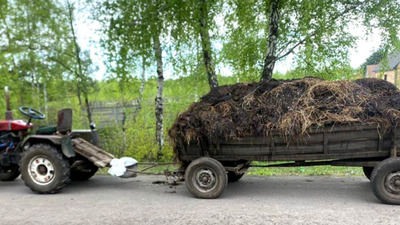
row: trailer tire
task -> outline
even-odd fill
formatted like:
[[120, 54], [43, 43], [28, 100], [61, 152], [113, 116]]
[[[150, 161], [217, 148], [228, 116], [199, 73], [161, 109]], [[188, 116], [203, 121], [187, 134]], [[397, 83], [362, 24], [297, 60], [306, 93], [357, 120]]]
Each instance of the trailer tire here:
[[87, 167], [85, 171], [73, 169], [71, 169], [70, 174], [70, 179], [73, 181], [85, 181], [89, 179], [93, 176], [94, 176], [97, 171], [98, 171], [98, 167], [91, 162], [87, 162]]
[[391, 157], [379, 163], [374, 169], [371, 176], [371, 188], [375, 196], [381, 201], [386, 204], [400, 205], [400, 158], [395, 157]]
[[69, 180], [70, 170], [68, 161], [63, 156], [61, 150], [52, 145], [44, 144], [34, 144], [27, 151], [23, 153], [20, 163], [20, 168], [21, 176], [27, 186], [34, 192], [41, 194], [50, 194], [58, 192], [65, 186], [67, 181]]
[[211, 199], [218, 198], [222, 194], [226, 187], [228, 179], [226, 171], [222, 164], [218, 161], [214, 159], [206, 157], [202, 157], [193, 161], [187, 168], [185, 174], [185, 183], [187, 188], [191, 194], [197, 198], [207, 199]]
[[244, 173], [242, 174], [236, 174], [236, 173], [232, 171], [228, 171], [227, 175], [228, 179], [228, 182], [236, 182], [240, 180], [244, 175]]
[[0, 181], [12, 181], [16, 179], [20, 174], [18, 165], [15, 164], [8, 167], [2, 168], [0, 168]]
[[374, 167], [363, 167], [363, 172], [367, 179], [371, 180], [371, 175], [374, 169]]

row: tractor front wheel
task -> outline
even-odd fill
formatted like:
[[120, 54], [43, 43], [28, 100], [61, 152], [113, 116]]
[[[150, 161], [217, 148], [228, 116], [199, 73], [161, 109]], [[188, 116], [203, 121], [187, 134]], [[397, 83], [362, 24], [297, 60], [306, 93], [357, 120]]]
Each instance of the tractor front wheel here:
[[56, 193], [64, 187], [66, 183], [69, 178], [69, 174], [70, 170], [68, 161], [62, 156], [61, 150], [52, 145], [44, 144], [34, 144], [24, 153], [20, 162], [20, 168], [21, 176], [25, 183], [32, 191], [37, 193], [44, 194]]
[[0, 168], [0, 181], [12, 181], [16, 179], [20, 174], [18, 165], [12, 165], [4, 168]]

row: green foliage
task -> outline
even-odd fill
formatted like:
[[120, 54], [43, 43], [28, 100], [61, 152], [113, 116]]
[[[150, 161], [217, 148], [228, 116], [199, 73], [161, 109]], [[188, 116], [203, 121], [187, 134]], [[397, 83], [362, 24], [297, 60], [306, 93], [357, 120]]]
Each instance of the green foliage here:
[[363, 68], [368, 65], [376, 64], [380, 63], [383, 59], [383, 57], [385, 54], [383, 49], [378, 49], [378, 50], [372, 53], [365, 61], [361, 66]]
[[265, 15], [267, 5], [264, 1], [248, 0], [244, 1], [236, 0], [232, 0], [225, 3], [228, 9], [224, 15], [227, 31], [225, 35], [222, 55], [224, 62], [228, 64], [236, 74], [242, 78], [247, 78], [254, 80], [259, 80], [260, 72], [262, 69], [262, 62], [265, 55], [267, 43], [268, 25], [268, 21]]
[[[316, 75], [331, 79], [342, 79], [344, 74], [338, 74], [334, 71], [340, 70], [349, 71], [348, 55], [349, 49], [353, 47], [357, 38], [350, 33], [351, 26], [359, 26], [359, 22], [366, 26], [365, 34], [380, 35], [384, 41], [382, 46], [384, 50], [393, 49], [399, 45], [399, 31], [398, 26], [400, 19], [399, 13], [400, 5], [398, 1], [381, 1], [367, 0], [351, 1], [287, 0], [280, 1], [279, 14], [279, 34], [276, 41], [278, 48], [276, 55], [279, 61], [289, 55], [294, 55], [295, 70], [312, 76]], [[248, 76], [261, 72], [264, 61], [266, 49], [266, 41], [271, 37], [268, 37], [268, 28], [270, 8], [270, 1], [230, 0], [225, 2], [225, 10], [220, 13], [225, 17], [226, 35], [223, 42], [222, 58], [224, 62], [237, 74], [241, 76]]]
[[[9, 86], [11, 91], [11, 103], [14, 107], [20, 105], [28, 105], [49, 114], [54, 114], [61, 106], [66, 107], [77, 108], [76, 100], [72, 96], [80, 95], [83, 90], [90, 90], [96, 86], [89, 76], [77, 76], [76, 46], [73, 40], [71, 25], [73, 25], [74, 20], [73, 16], [64, 5], [65, 1], [36, 1], [19, 0], [13, 1], [0, 2], [2, 9], [0, 30], [2, 34], [0, 38], [0, 58], [2, 62], [0, 66], [0, 87]], [[92, 74], [96, 69], [92, 65], [88, 52], [81, 52], [82, 72], [86, 74]], [[51, 123], [55, 120], [51, 117], [44, 121], [40, 121], [39, 124]], [[4, 107], [4, 102], [0, 102], [0, 106]], [[18, 117], [18, 112], [14, 111]]]
[[361, 168], [357, 167], [343, 167], [321, 166], [314, 166], [312, 167], [290, 167], [284, 168], [280, 167], [260, 168], [253, 167], [248, 170], [247, 174], [254, 175], [279, 176], [288, 175], [319, 176], [323, 175], [344, 176], [364, 176]]
[[[172, 125], [176, 116], [209, 91], [200, 38], [200, 8], [197, 1], [167, 0], [131, 0], [92, 1], [93, 17], [101, 23], [101, 45], [105, 53], [104, 61], [107, 66], [107, 73], [102, 80], [95, 80], [90, 76], [96, 71], [87, 51], [82, 51], [73, 41], [72, 27], [76, 26], [76, 19], [69, 14], [67, 0], [51, 1], [39, 0], [35, 1], [23, 0], [10, 1], [0, 0], [0, 86], [9, 85], [11, 92], [11, 102], [16, 118], [22, 118], [15, 108], [21, 105], [32, 106], [46, 113], [49, 117], [44, 121], [34, 121], [36, 125], [55, 124], [57, 109], [69, 107], [74, 111], [73, 129], [88, 129], [85, 109], [79, 102], [80, 91], [87, 91], [89, 100], [97, 102], [112, 102], [124, 105], [142, 97], [142, 109], [124, 109], [128, 116], [125, 125], [119, 124], [110, 127], [100, 128], [104, 148], [117, 156], [132, 156], [140, 160], [153, 160], [156, 154], [154, 105], [157, 87], [153, 42], [155, 35], [160, 37], [163, 50], [164, 70], [167, 71], [164, 92], [164, 136], [168, 140], [167, 131]], [[274, 73], [274, 79], [293, 79], [309, 76], [315, 76], [330, 80], [353, 79], [361, 74], [349, 66], [348, 53], [357, 39], [348, 31], [354, 21], [364, 24], [368, 32], [381, 35], [383, 42], [382, 49], [372, 55], [366, 63], [375, 63], [382, 58], [382, 54], [399, 45], [400, 3], [396, 1], [359, 0], [355, 1], [281, 0], [278, 45], [278, 56], [284, 59], [287, 54], [293, 54], [293, 69], [285, 73]], [[206, 6], [210, 37], [217, 70], [227, 68], [234, 75], [219, 74], [218, 79], [220, 85], [259, 80], [267, 47], [270, 1], [242, 0], [206, 0]], [[166, 140], [163, 160], [171, 160], [173, 151]], [[77, 67], [76, 49], [82, 61], [82, 77]], [[307, 173], [310, 168], [301, 168], [293, 172]], [[322, 167], [310, 173], [325, 173]], [[94, 116], [93, 121], [102, 124], [101, 118]], [[5, 109], [5, 101], [1, 98], [0, 109]], [[274, 169], [269, 170], [265, 174], [275, 174]], [[74, 16], [80, 11], [72, 7]], [[139, 92], [144, 81], [144, 92]]]

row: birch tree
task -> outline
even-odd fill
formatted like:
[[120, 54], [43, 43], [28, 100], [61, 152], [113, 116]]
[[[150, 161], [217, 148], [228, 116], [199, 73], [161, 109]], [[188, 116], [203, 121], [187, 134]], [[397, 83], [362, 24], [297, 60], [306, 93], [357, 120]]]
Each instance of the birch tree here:
[[[204, 70], [210, 89], [218, 88], [218, 81], [216, 71], [216, 55], [213, 47], [214, 39], [217, 35], [218, 31], [215, 22], [215, 15], [222, 15], [222, 5], [223, 1], [210, 0], [190, 1], [184, 1], [177, 0], [169, 2], [171, 6], [170, 8], [171, 12], [169, 13], [168, 28], [171, 29], [172, 37], [176, 42], [175, 51], [184, 51], [188, 49], [193, 49], [191, 54], [195, 55], [197, 54], [201, 55], [201, 62], [204, 67]], [[198, 62], [191, 61], [191, 57], [183, 53], [179, 53], [181, 58], [180, 61], [186, 61], [185, 65], [192, 65]], [[201, 48], [197, 48], [197, 43]], [[186, 70], [186, 67], [181, 69]]]
[[[12, 90], [19, 90], [19, 104], [23, 105], [28, 104], [40, 110], [47, 108], [47, 82], [59, 79], [66, 70], [57, 64], [47, 59], [55, 55], [61, 54], [67, 50], [66, 40], [67, 28], [66, 18], [63, 13], [63, 8], [59, 1], [39, 1], [18, 0], [16, 1], [1, 1], [1, 26], [2, 32], [0, 36], [1, 49], [0, 54], [3, 60], [0, 66], [5, 72], [1, 75], [8, 78]], [[30, 92], [25, 91], [28, 84], [30, 87]], [[50, 75], [48, 73], [49, 70], [55, 72]]]
[[[350, 31], [352, 27], [365, 25], [365, 35], [371, 34], [373, 29], [375, 35], [381, 35], [385, 45], [391, 49], [398, 44], [398, 33], [399, 15], [400, 5], [398, 1], [380, 0], [382, 1], [368, 0], [347, 1], [289, 0], [244, 1], [234, 0], [228, 0], [226, 4], [230, 7], [226, 12], [226, 23], [229, 28], [227, 40], [224, 44], [224, 52], [228, 62], [236, 68], [245, 60], [245, 64], [250, 71], [256, 70], [260, 71], [262, 81], [271, 78], [277, 61], [283, 60], [289, 56], [293, 59], [292, 61], [309, 73], [309, 75], [324, 73], [329, 74], [332, 69], [340, 67], [348, 67], [349, 51], [354, 45], [357, 38]], [[261, 54], [263, 57], [248, 57]], [[236, 50], [231, 48], [237, 46]]]
[[[121, 56], [119, 49], [127, 47], [125, 56], [121, 59], [125, 60], [129, 67], [125, 67], [130, 73], [133, 76], [137, 62], [142, 62], [142, 72], [140, 94], [142, 97], [144, 85], [144, 75], [146, 67], [148, 61], [156, 67], [157, 79], [157, 91], [155, 101], [155, 105], [156, 131], [155, 138], [158, 145], [158, 154], [160, 155], [163, 148], [164, 142], [163, 111], [164, 113], [163, 92], [164, 88], [163, 49], [162, 39], [166, 32], [165, 28], [166, 18], [166, 14], [168, 11], [168, 2], [160, 0], [146, 1], [124, 1], [110, 1], [104, 2], [103, 7], [98, 11], [104, 16], [100, 19], [104, 24], [108, 22], [108, 27], [105, 29], [107, 33], [107, 39], [103, 42], [107, 50], [110, 55], [115, 54]], [[112, 69], [117, 65], [112, 64], [108, 67]], [[123, 62], [116, 62], [118, 64]]]
[[[82, 58], [81, 48], [80, 47], [77, 40], [77, 35], [75, 30], [74, 19], [75, 18], [74, 13], [75, 8], [73, 4], [68, 0], [67, 0], [66, 5], [68, 12], [68, 20], [70, 28], [70, 35], [71, 41], [73, 45], [73, 50], [72, 54], [75, 61], [74, 66], [74, 72], [77, 85], [78, 92], [83, 94], [86, 108], [87, 112], [87, 116], [89, 124], [93, 123], [92, 115], [89, 102], [89, 95], [88, 90], [89, 82], [89, 74], [84, 74], [85, 70], [84, 66], [84, 62]], [[86, 54], [86, 64], [87, 62], [86, 68], [87, 70], [91, 63], [90, 56], [88, 52]], [[90, 72], [88, 71], [86, 70], [86, 72]]]
[[215, 67], [212, 54], [212, 49], [209, 31], [210, 27], [210, 22], [212, 21], [209, 17], [210, 12], [209, 11], [210, 6], [208, 5], [210, 1], [211, 0], [200, 0], [199, 3], [199, 19], [198, 17], [199, 23], [199, 30], [201, 41], [202, 50], [204, 63], [206, 69], [209, 85], [211, 89], [218, 87], [218, 82], [215, 70]]

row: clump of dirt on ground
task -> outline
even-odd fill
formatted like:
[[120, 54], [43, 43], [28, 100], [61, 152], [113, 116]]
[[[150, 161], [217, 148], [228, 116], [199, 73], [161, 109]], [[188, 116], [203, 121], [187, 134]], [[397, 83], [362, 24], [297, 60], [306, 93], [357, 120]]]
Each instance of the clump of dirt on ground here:
[[250, 83], [242, 83], [218, 87], [202, 97], [200, 101], [192, 104], [187, 111], [180, 114], [169, 131], [174, 146], [179, 139], [186, 142], [197, 142], [204, 138], [213, 143], [229, 139], [238, 139], [250, 136], [267, 136], [272, 132], [278, 131], [289, 143], [306, 135], [309, 128], [349, 124], [377, 124], [382, 130], [396, 123], [400, 117], [400, 91], [392, 84], [383, 80], [370, 78], [353, 81], [328, 81], [317, 78], [304, 78], [293, 80], [272, 80]]

